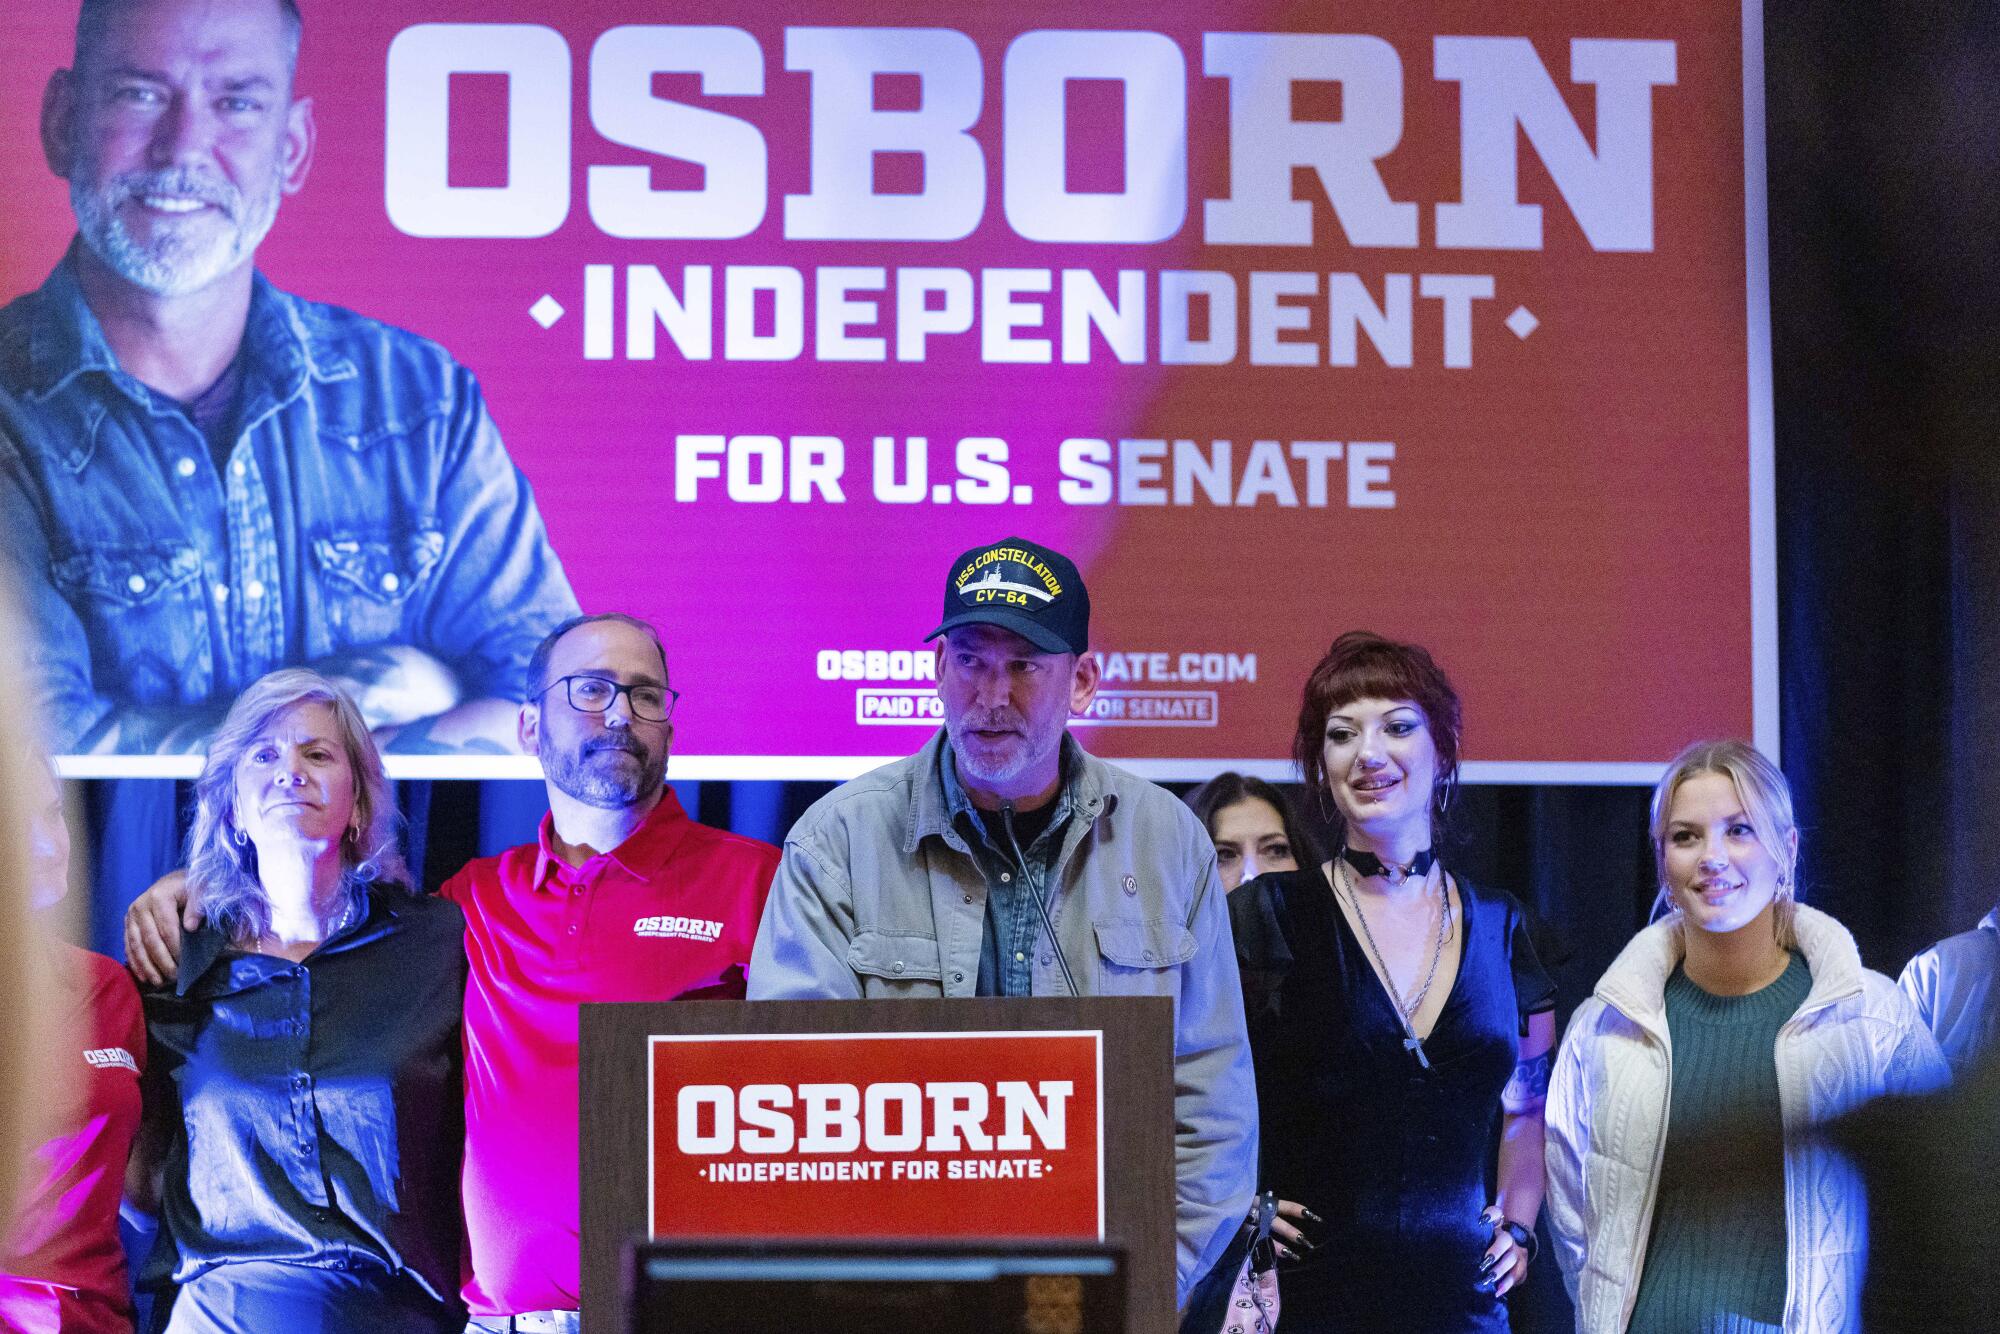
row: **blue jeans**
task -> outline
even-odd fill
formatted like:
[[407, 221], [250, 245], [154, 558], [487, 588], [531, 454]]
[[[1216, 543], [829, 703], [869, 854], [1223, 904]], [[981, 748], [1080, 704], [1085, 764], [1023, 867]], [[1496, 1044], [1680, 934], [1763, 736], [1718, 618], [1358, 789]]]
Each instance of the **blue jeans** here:
[[220, 1265], [179, 1287], [163, 1327], [156, 1311], [154, 1326], [165, 1334], [353, 1334], [459, 1334], [463, 1327], [462, 1309], [437, 1301], [408, 1277], [379, 1270], [335, 1270], [268, 1262], [244, 1262]]

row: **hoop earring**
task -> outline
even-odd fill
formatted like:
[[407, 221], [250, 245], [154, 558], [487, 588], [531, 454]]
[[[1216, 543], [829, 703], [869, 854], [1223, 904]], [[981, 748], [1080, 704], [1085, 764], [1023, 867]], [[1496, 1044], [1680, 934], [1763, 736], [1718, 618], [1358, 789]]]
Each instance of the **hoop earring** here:
[[245, 847], [249, 841], [246, 834], [240, 827], [236, 827], [231, 830], [230, 838], [233, 844], [239, 848]]

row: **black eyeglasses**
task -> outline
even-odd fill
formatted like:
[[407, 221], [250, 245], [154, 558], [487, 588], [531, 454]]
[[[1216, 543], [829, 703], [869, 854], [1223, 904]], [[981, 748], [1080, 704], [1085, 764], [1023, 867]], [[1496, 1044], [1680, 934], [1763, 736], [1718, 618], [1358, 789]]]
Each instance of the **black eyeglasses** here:
[[559, 685], [564, 686], [569, 705], [577, 711], [596, 714], [606, 713], [621, 693], [626, 696], [631, 714], [636, 719], [652, 722], [669, 721], [680, 694], [669, 687], [645, 683], [624, 686], [610, 679], [593, 675], [573, 674], [552, 682], [536, 695], [537, 700]]

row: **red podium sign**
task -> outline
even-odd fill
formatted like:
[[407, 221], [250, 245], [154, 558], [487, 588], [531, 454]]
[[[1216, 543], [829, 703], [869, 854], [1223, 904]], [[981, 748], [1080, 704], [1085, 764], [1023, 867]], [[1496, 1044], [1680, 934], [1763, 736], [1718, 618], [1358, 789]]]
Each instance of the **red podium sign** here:
[[892, 1236], [1101, 1237], [1105, 1235], [1101, 1031], [654, 1036], [650, 1039], [649, 1218], [653, 1237]]

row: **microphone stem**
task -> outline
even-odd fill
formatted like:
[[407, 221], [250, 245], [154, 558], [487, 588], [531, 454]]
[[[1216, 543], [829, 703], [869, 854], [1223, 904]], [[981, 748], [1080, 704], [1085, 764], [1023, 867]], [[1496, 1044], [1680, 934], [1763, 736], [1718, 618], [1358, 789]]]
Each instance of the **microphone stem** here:
[[1002, 806], [1003, 827], [1019, 873], [1024, 891], [1032, 896], [1069, 993], [1073, 997], [1080, 994], [1063, 950], [1055, 932], [1050, 914], [1039, 884], [1029, 871], [1027, 860], [1016, 835], [1013, 824], [1014, 808], [1010, 801]]

